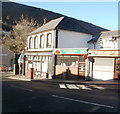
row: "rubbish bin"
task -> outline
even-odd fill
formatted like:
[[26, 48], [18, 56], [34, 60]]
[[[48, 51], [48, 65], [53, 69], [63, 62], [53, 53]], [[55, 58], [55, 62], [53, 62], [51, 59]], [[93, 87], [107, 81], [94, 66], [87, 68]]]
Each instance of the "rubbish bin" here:
[[30, 78], [33, 79], [34, 68], [30, 68]]

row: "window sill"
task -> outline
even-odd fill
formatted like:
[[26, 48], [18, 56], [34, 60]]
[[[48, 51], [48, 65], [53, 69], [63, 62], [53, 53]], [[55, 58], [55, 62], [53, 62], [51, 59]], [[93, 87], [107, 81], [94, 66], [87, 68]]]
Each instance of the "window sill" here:
[[28, 49], [28, 51], [52, 51], [54, 49], [52, 48], [43, 48], [39, 49]]

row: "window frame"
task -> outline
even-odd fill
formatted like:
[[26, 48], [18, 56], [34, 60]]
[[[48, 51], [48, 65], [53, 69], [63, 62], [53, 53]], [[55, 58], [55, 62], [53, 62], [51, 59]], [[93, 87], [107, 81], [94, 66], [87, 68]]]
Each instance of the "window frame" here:
[[33, 42], [33, 37], [31, 36], [29, 39], [29, 49], [33, 49], [33, 43], [32, 40]]
[[[38, 36], [35, 36], [34, 39], [34, 49], [38, 49]], [[36, 44], [37, 44], [37, 45], [36, 46]]]
[[[51, 48], [52, 46], [52, 33], [48, 33], [47, 35], [46, 46], [47, 48]], [[48, 42], [51, 41], [51, 44]], [[49, 37], [50, 34], [51, 37]], [[49, 46], [49, 44], [50, 44], [50, 45]]]
[[45, 43], [44, 39], [45, 41], [45, 36], [46, 35], [42, 34], [40, 36], [40, 45], [39, 46], [40, 48], [44, 48], [45, 44], [43, 43]]

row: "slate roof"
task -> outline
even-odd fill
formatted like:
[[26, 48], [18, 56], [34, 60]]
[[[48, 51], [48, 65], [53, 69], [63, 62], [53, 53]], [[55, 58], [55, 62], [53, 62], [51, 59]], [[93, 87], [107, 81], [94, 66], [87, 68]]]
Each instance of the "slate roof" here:
[[100, 33], [92, 37], [92, 39], [88, 41], [88, 43], [93, 42], [97, 42], [97, 41], [100, 37], [102, 33]]
[[88, 41], [88, 43], [93, 42], [98, 42], [96, 41], [100, 38], [109, 37], [116, 36], [120, 35], [120, 30], [115, 30], [113, 31], [103, 31], [100, 33], [92, 37], [92, 39]]
[[115, 30], [113, 31], [104, 31], [102, 32], [102, 36], [100, 37], [112, 36], [116, 36], [120, 35], [120, 30]]
[[35, 34], [46, 31], [47, 30], [59, 29], [72, 31], [85, 33], [90, 34], [97, 34], [101, 32], [102, 31], [108, 31], [107, 29], [103, 28], [100, 27], [87, 22], [86, 22], [72, 18], [70, 17], [65, 16], [58, 18], [50, 21], [40, 27], [29, 34]]
[[51, 30], [55, 29], [62, 20], [64, 17], [62, 17], [52, 20], [38, 28], [38, 29], [35, 30], [30, 33], [31, 34], [39, 33], [47, 30]]

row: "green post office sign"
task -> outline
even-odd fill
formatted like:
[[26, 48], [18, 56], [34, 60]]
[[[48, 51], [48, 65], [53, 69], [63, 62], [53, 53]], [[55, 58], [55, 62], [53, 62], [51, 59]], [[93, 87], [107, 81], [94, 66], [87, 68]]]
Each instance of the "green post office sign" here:
[[62, 55], [66, 54], [64, 55], [69, 54], [79, 54], [77, 55], [82, 54], [87, 54], [87, 49], [56, 49], [52, 52], [55, 54], [64, 54]]

